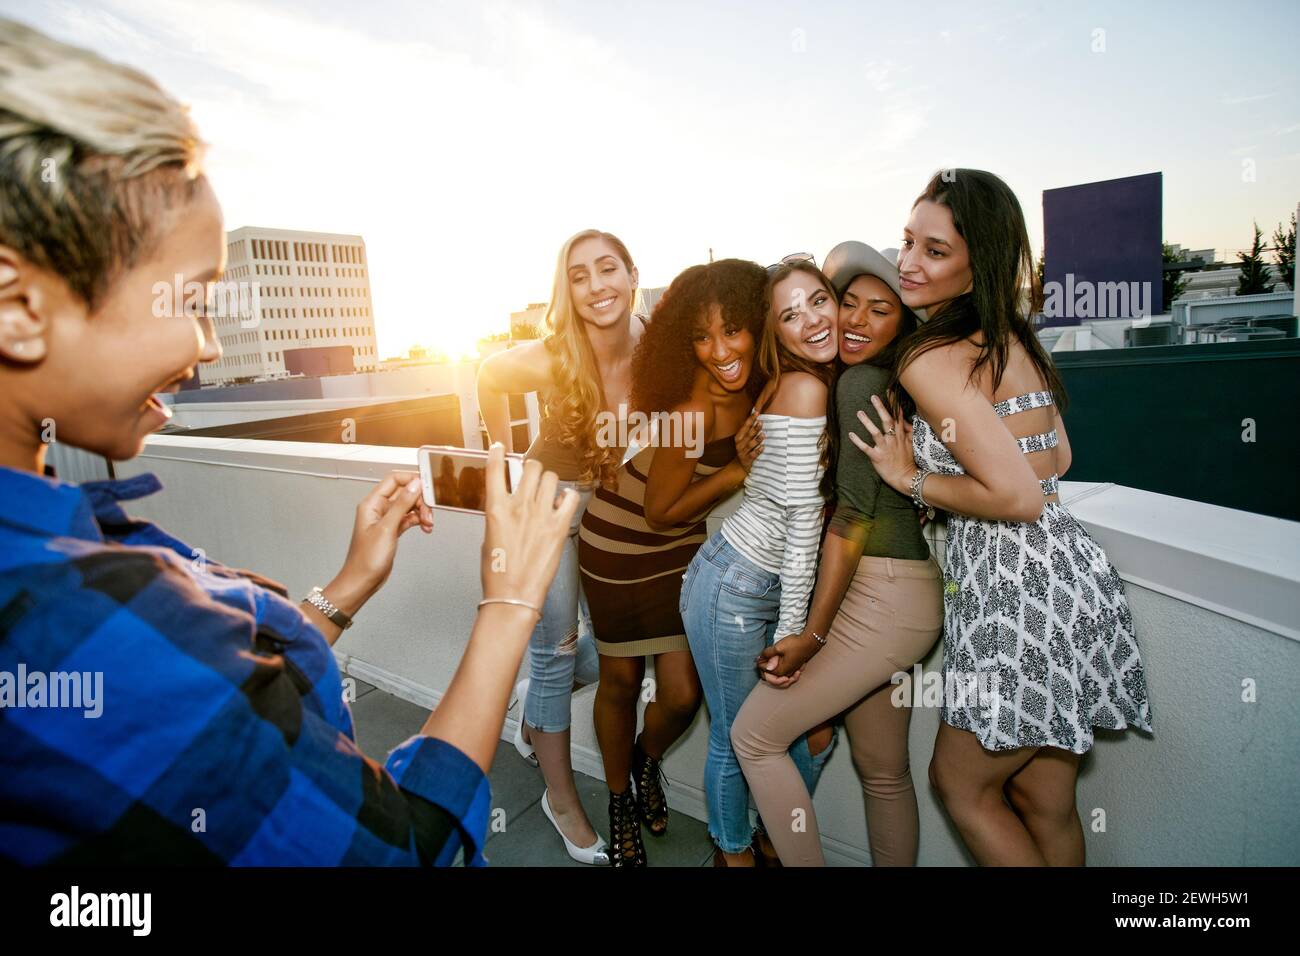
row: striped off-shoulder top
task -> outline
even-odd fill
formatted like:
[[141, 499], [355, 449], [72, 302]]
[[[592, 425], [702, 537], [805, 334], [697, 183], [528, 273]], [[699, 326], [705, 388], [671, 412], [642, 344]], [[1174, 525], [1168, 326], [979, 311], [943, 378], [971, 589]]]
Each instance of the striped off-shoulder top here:
[[765, 437], [763, 451], [751, 467], [745, 485], [744, 498], [739, 508], [723, 522], [720, 532], [726, 540], [752, 562], [781, 578], [780, 608], [776, 634], [778, 638], [803, 631], [809, 598], [815, 578], [817, 557], [825, 501], [818, 487], [823, 473], [820, 444], [827, 417], [804, 418], [767, 414], [759, 416]]

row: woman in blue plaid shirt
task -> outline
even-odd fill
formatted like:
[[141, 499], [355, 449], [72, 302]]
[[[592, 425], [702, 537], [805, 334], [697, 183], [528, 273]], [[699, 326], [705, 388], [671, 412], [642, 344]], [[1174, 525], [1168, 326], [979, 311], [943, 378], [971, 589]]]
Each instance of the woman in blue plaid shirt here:
[[[458, 672], [424, 727], [380, 764], [359, 752], [330, 644], [389, 576], [399, 535], [416, 526], [433, 529], [415, 473], [395, 472], [361, 501], [343, 568], [312, 604], [295, 605], [274, 582], [209, 561], [196, 568], [193, 549], [150, 523], [129, 520], [120, 503], [159, 490], [153, 475], [73, 486], [43, 476], [49, 424], [60, 441], [118, 461], [133, 457], [170, 415], [155, 394], [171, 390], [222, 354], [202, 299], [223, 273], [225, 246], [221, 209], [200, 167], [201, 144], [187, 112], [148, 77], [0, 18], [0, 808], [0, 861], [342, 865], [391, 864], [480, 864], [491, 802], [486, 775], [499, 739], [510, 689], [577, 506], [575, 494], [556, 497], [556, 476], [530, 461], [513, 496], [505, 490], [501, 446], [490, 451], [482, 577], [484, 599]], [[170, 314], [159, 315], [155, 286], [180, 275], [187, 294]], [[60, 706], [73, 676], [94, 706]]]

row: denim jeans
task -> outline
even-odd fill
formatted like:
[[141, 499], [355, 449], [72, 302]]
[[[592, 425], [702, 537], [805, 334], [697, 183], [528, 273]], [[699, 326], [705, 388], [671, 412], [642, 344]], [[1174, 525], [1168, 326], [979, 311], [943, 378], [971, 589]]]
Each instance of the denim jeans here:
[[539, 731], [553, 733], [568, 730], [571, 718], [571, 696], [575, 679], [587, 685], [599, 680], [599, 658], [581, 585], [578, 561], [578, 533], [581, 519], [592, 492], [590, 488], [561, 480], [557, 486], [557, 494], [570, 487], [581, 494], [581, 502], [573, 517], [554, 580], [547, 593], [541, 616], [530, 638], [528, 659], [530, 683], [524, 704], [524, 718], [529, 726]]
[[[748, 695], [759, 681], [755, 660], [763, 647], [774, 643], [780, 598], [780, 577], [755, 565], [717, 532], [701, 547], [684, 575], [679, 607], [709, 711], [709, 743], [705, 771], [705, 791], [710, 835], [720, 849], [731, 854], [744, 851], [753, 841], [749, 813], [750, 793], [730, 740], [732, 723]], [[814, 767], [805, 736], [796, 739], [789, 752], [811, 794], [815, 789], [816, 777], [825, 756]], [[789, 825], [789, 821], [770, 821], [771, 825]]]

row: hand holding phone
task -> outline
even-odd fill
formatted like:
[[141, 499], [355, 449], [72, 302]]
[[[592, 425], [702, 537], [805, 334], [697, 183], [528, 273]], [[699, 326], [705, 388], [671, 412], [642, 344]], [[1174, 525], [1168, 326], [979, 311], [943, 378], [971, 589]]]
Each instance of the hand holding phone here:
[[396, 553], [398, 537], [418, 524], [426, 534], [433, 531], [433, 512], [420, 499], [419, 477], [410, 471], [394, 471], [369, 491], [356, 508], [352, 535], [342, 569], [324, 588], [327, 598], [350, 617], [354, 617], [370, 597], [381, 588], [389, 576]]
[[525, 461], [513, 495], [506, 486], [505, 452], [501, 444], [494, 444], [487, 454], [486, 527], [481, 556], [481, 577], [484, 598], [503, 598], [521, 601], [540, 609], [557, 570], [561, 552], [580, 498], [571, 488], [556, 500], [557, 478], [554, 472], [544, 471], [537, 460]]
[[[485, 509], [486, 481], [489, 453], [485, 451], [444, 446], [424, 445], [417, 451], [424, 503], [431, 508], [447, 509], [483, 513]], [[503, 466], [507, 493], [517, 486], [523, 467], [523, 456], [503, 454]]]

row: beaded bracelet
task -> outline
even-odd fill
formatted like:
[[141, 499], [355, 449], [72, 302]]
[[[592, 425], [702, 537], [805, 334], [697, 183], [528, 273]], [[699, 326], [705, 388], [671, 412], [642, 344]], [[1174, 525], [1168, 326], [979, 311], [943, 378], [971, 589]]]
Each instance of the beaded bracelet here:
[[923, 484], [932, 472], [919, 468], [911, 480], [911, 498], [915, 507], [924, 511], [929, 519], [933, 519], [935, 514], [934, 508], [923, 499]]

